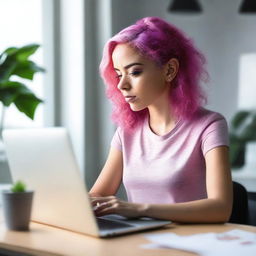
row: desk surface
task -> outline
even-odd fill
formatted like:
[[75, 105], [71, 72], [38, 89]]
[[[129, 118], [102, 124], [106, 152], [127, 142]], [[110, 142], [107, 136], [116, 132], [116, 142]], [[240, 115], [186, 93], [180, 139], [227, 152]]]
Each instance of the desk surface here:
[[192, 225], [184, 225], [172, 224], [159, 230], [143, 232], [113, 238], [101, 239], [83, 235], [52, 227], [35, 223], [31, 223], [30, 232], [18, 232], [6, 230], [3, 220], [0, 213], [0, 250], [3, 249], [12, 250], [32, 255], [52, 255], [101, 256], [126, 256], [131, 255], [142, 256], [146, 256], [192, 255], [196, 254], [170, 249], [155, 249], [151, 250], [141, 248], [141, 245], [151, 243], [144, 238], [143, 234], [173, 232], [180, 235], [188, 235], [197, 233], [218, 232], [224, 232], [229, 230], [238, 228], [256, 233], [256, 227], [240, 225], [230, 224]]

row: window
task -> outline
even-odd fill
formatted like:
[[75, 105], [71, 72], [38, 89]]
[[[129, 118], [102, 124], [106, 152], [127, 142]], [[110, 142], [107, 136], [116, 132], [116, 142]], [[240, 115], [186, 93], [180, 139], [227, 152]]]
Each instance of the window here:
[[[32, 43], [37, 43], [42, 45], [42, 37], [43, 33], [42, 24], [42, 0], [0, 0], [1, 15], [0, 16], [0, 28], [1, 32], [0, 49], [1, 52], [7, 48], [13, 46], [21, 46]], [[4, 126], [7, 127], [18, 127], [39, 126], [43, 126], [44, 121], [43, 118], [43, 112], [44, 104], [39, 104], [35, 114], [35, 121], [31, 120], [22, 113], [18, 111], [14, 105], [12, 105], [6, 110]], [[25, 80], [23, 82], [40, 98], [44, 100], [43, 91], [43, 75], [39, 73], [35, 75], [35, 76], [33, 81]], [[39, 65], [44, 67], [43, 62], [43, 49], [42, 47], [30, 58]], [[16, 80], [22, 81], [22, 79], [17, 78]]]
[[240, 59], [239, 68], [239, 80], [238, 101], [238, 105], [239, 109], [255, 109], [256, 107], [255, 95], [256, 93], [256, 78], [255, 74], [256, 66], [256, 53], [247, 53], [249, 54], [245, 54], [241, 55]]

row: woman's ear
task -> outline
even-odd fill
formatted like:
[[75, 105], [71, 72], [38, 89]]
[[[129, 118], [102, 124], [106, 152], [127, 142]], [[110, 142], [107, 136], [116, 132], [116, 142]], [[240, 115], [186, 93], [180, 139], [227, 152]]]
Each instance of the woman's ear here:
[[179, 68], [179, 61], [175, 58], [173, 58], [169, 60], [165, 65], [166, 65], [165, 68], [166, 80], [167, 82], [171, 82], [176, 76], [178, 72]]

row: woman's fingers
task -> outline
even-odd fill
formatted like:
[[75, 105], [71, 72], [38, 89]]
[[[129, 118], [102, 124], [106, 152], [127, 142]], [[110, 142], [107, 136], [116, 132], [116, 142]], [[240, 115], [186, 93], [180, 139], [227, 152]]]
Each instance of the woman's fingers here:
[[94, 208], [94, 210], [100, 210], [110, 206], [114, 204], [115, 204], [116, 200], [117, 201], [119, 200], [115, 197], [111, 196], [107, 197], [96, 198], [91, 200], [92, 205]]
[[129, 217], [135, 218], [139, 216], [138, 210], [139, 206], [138, 204], [131, 203], [120, 200], [118, 198], [111, 196], [112, 197], [97, 198], [94, 202], [95, 207], [94, 208], [94, 212], [97, 217], [109, 214], [118, 214], [127, 217], [131, 218]]
[[107, 196], [105, 197], [90, 197], [92, 203], [98, 202], [102, 202], [112, 200], [117, 198], [114, 196]]
[[96, 216], [100, 216], [112, 213], [119, 213], [117, 212], [120, 205], [121, 201], [115, 197], [108, 197], [107, 199], [106, 197], [104, 201], [100, 200], [94, 202], [94, 211], [96, 215]]
[[115, 211], [117, 208], [112, 203], [106, 202], [104, 203], [103, 203], [98, 207], [94, 210], [96, 211], [94, 211], [96, 216], [102, 216], [108, 214], [115, 213]]

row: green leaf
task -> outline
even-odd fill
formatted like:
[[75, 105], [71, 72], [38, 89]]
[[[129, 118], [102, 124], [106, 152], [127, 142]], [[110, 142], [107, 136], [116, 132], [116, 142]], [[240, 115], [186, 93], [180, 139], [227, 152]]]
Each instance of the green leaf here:
[[19, 82], [9, 81], [10, 82], [6, 82], [0, 86], [0, 101], [2, 101], [5, 107], [6, 106], [10, 106], [10, 104], [14, 102], [18, 95], [22, 94], [31, 93], [31, 91], [27, 89], [27, 87], [23, 84]]
[[0, 89], [0, 100], [3, 104], [5, 107], [9, 107], [11, 103], [13, 103], [17, 96], [17, 94], [12, 92], [9, 90], [4, 90]]
[[0, 54], [0, 65], [2, 65], [8, 56], [8, 54], [7, 54], [4, 52]]
[[0, 83], [8, 80], [12, 75], [16, 75], [26, 79], [33, 80], [33, 77], [36, 72], [42, 72], [45, 70], [44, 69], [38, 66], [33, 62], [28, 60], [28, 59], [40, 46], [37, 44], [29, 44], [31, 45], [26, 45], [20, 48], [12, 47], [9, 48], [4, 51], [0, 56]]
[[8, 56], [11, 55], [15, 54], [16, 51], [17, 53], [18, 48], [16, 47], [10, 47], [6, 49], [3, 53]]
[[231, 128], [234, 129], [238, 129], [240, 126], [248, 116], [251, 113], [248, 111], [241, 111], [237, 113], [233, 118], [231, 122]]
[[18, 109], [31, 119], [33, 120], [34, 118], [35, 111], [38, 105], [42, 102], [43, 102], [42, 100], [38, 98], [32, 93], [30, 94], [26, 94], [20, 95], [15, 99], [14, 103]]
[[34, 119], [34, 114], [37, 107], [39, 103], [43, 102], [43, 101], [34, 95], [34, 93], [23, 84], [18, 82], [14, 82], [13, 81], [9, 82], [6, 82], [3, 87], [0, 88], [0, 101], [2, 101], [5, 106], [9, 106], [13, 102], [17, 108], [22, 112], [26, 114], [29, 118]]
[[230, 160], [231, 166], [234, 168], [239, 168], [243, 166], [245, 161], [245, 142], [237, 137], [233, 134], [230, 134], [230, 151], [229, 149]]
[[13, 75], [17, 75], [18, 76], [26, 79], [33, 80], [34, 76], [35, 73], [39, 72], [43, 72], [46, 71], [42, 68], [38, 66], [32, 61], [25, 61], [20, 63], [15, 67], [15, 68], [12, 73]]
[[2, 82], [3, 83], [7, 81], [8, 81], [11, 76], [17, 65], [17, 63], [15, 59], [11, 58], [6, 58], [2, 64], [0, 66], [0, 87]]
[[[15, 67], [17, 63], [17, 61], [15, 57], [12, 57], [12, 55], [16, 55], [15, 54], [18, 50], [18, 48], [16, 47], [9, 47], [11, 48], [7, 48], [0, 56], [0, 81], [2, 80], [6, 80], [10, 77], [11, 73], [10, 71], [12, 71]], [[10, 68], [13, 66], [13, 69]]]
[[40, 46], [39, 44], [29, 44], [17, 49], [17, 50], [10, 53], [8, 54], [11, 56], [15, 56], [16, 59], [20, 62], [26, 61], [31, 55], [35, 53]]
[[250, 116], [248, 117], [246, 125], [240, 135], [240, 138], [245, 141], [251, 141], [256, 140], [256, 114], [254, 113], [250, 113]]

